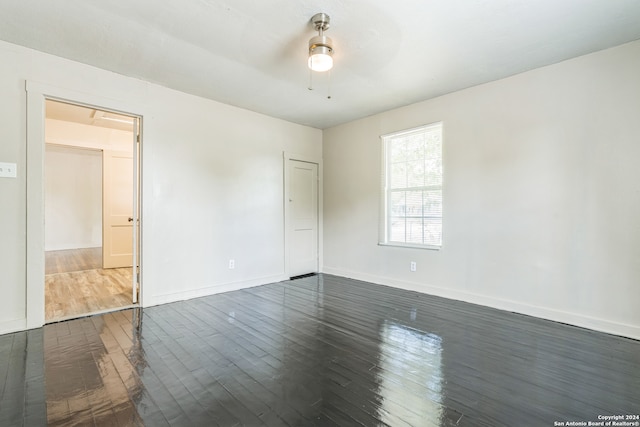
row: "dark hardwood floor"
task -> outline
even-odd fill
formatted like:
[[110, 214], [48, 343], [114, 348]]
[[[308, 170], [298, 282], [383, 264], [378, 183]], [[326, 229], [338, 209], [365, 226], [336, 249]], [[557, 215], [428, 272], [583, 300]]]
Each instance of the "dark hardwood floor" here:
[[640, 414], [640, 342], [521, 315], [329, 275], [321, 275], [154, 307], [128, 310], [48, 325], [42, 329], [0, 336], [0, 425], [36, 425], [310, 426], [554, 426], [554, 422], [599, 421], [599, 416]]

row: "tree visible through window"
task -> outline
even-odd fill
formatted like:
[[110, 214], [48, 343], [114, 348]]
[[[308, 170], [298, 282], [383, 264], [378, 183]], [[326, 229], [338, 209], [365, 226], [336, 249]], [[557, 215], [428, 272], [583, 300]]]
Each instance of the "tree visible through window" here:
[[442, 159], [442, 123], [437, 123], [383, 136], [385, 166], [384, 171], [384, 219], [384, 243], [411, 246], [438, 247], [442, 246], [442, 180], [443, 176]]

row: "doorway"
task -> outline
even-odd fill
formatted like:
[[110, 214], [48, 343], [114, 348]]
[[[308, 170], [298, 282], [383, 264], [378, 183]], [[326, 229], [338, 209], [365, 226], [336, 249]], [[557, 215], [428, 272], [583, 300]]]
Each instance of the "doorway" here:
[[293, 277], [318, 272], [319, 260], [319, 227], [318, 186], [319, 180], [317, 163], [288, 159], [287, 165], [288, 189], [287, 187], [288, 201], [287, 229], [288, 241], [288, 276]]
[[137, 117], [70, 103], [47, 99], [45, 103], [45, 168], [44, 172], [45, 192], [45, 276], [44, 285], [45, 307], [45, 323], [53, 322], [136, 306], [139, 290], [139, 198], [140, 190], [139, 167], [139, 121]]

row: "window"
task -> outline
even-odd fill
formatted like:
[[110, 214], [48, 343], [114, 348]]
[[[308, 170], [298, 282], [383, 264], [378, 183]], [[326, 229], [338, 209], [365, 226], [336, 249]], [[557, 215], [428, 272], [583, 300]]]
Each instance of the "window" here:
[[440, 248], [442, 244], [442, 180], [443, 176], [442, 159], [442, 122], [382, 136], [384, 165], [383, 170], [383, 217], [382, 244], [431, 248]]

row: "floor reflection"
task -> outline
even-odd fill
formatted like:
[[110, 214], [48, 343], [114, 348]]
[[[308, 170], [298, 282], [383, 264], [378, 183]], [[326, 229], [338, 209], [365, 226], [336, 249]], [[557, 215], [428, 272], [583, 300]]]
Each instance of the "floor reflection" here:
[[401, 413], [403, 420], [413, 425], [419, 425], [428, 422], [438, 426], [443, 415], [442, 398], [443, 376], [441, 368], [442, 354], [442, 340], [439, 336], [412, 328], [394, 321], [385, 320], [381, 328], [380, 361], [379, 372], [382, 379], [379, 391], [383, 399], [380, 414], [381, 420], [393, 425], [395, 420], [386, 414]]
[[43, 329], [37, 329], [4, 335], [0, 335], [0, 426], [40, 426], [46, 424], [43, 358]]
[[140, 398], [143, 388], [140, 378], [139, 367], [142, 353], [135, 318], [139, 309], [129, 310], [48, 325], [44, 327], [47, 351], [44, 359], [47, 384], [47, 417], [49, 425], [77, 425], [92, 424], [103, 425], [115, 423], [125, 425], [143, 425], [135, 404]]

